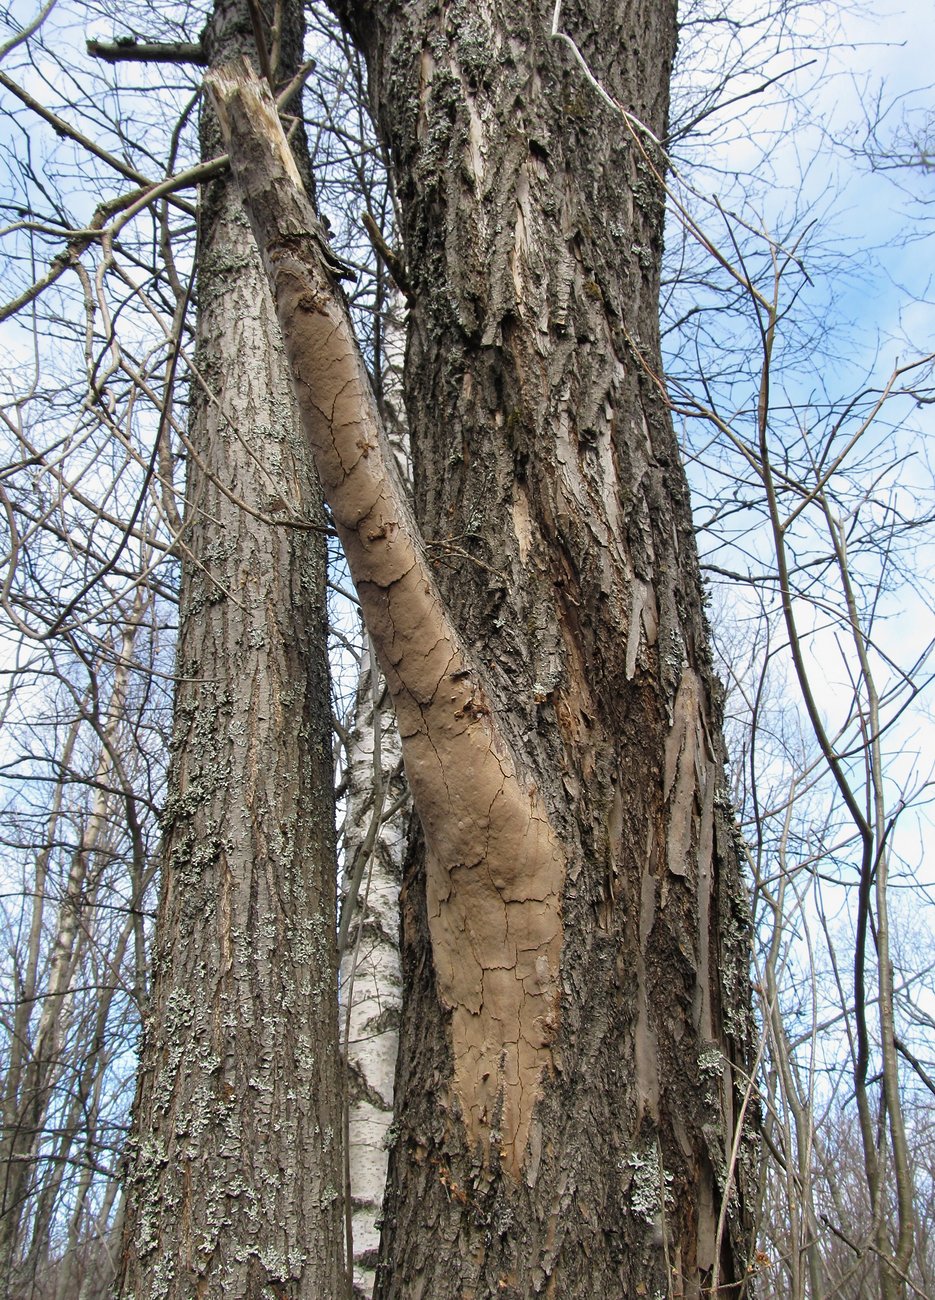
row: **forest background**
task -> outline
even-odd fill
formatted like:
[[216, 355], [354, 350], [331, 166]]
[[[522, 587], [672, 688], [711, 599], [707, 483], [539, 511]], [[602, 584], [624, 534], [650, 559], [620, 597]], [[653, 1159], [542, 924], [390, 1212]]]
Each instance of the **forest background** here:
[[[823, 4], [715, 7], [700, 0], [684, 8], [669, 139], [670, 197], [661, 317], [668, 390], [688, 474], [728, 724], [731, 787], [748, 862], [764, 1137], [757, 1269], [763, 1294], [859, 1296], [886, 1256], [914, 1295], [935, 1293], [933, 1097], [935, 991], [930, 860], [932, 567], [932, 94], [918, 16]], [[186, 402], [193, 382], [190, 297], [197, 176], [154, 193], [145, 182], [197, 167], [196, 110], [200, 66], [105, 56], [112, 41], [196, 42], [208, 16], [195, 6], [167, 12], [60, 2], [34, 14], [14, 6], [0, 47], [3, 106], [3, 428], [2, 869], [3, 1199], [0, 1259], [8, 1295], [104, 1295], [116, 1269], [127, 1133], [148, 984], [176, 656], [178, 560], [185, 541]], [[338, 549], [330, 538], [331, 683], [341, 882], [342, 1032], [351, 1081], [347, 1111], [358, 1286], [372, 1287], [384, 1136], [390, 1121], [399, 982], [394, 917], [408, 804], [388, 708]], [[378, 381], [405, 474], [405, 425], [398, 393], [404, 296], [386, 251], [397, 243], [385, 158], [373, 132], [361, 60], [326, 9], [311, 7], [304, 111], [320, 210], [328, 218], [365, 356]], [[798, 497], [779, 524], [763, 486], [765, 462]], [[474, 564], [469, 536], [439, 540], [439, 565]], [[251, 526], [282, 527], [272, 496]], [[862, 859], [861, 819], [874, 827], [871, 866]], [[765, 375], [770, 393], [769, 438], [759, 437]], [[901, 1256], [900, 1224], [915, 1219], [913, 1249]], [[581, 69], [582, 112], [596, 92]], [[908, 1140], [889, 1140], [896, 1109]]]

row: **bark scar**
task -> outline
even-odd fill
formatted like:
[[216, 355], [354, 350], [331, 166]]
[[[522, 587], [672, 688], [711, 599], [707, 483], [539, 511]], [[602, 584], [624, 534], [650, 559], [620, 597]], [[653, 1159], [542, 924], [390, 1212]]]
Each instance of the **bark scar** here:
[[437, 587], [383, 435], [378, 409], [343, 299], [334, 289], [315, 231], [317, 221], [296, 174], [287, 165], [288, 152], [272, 99], [246, 63], [211, 71], [205, 81], [216, 102], [237, 183], [269, 274], [303, 424], [399, 721], [406, 772], [426, 839], [428, 915], [439, 998], [450, 1011], [454, 1067], [452, 1086], [470, 1139], [519, 1181], [542, 1079], [553, 1067], [551, 1046], [558, 1024], [565, 854], [540, 796], [512, 752], [476, 665], [466, 651]]

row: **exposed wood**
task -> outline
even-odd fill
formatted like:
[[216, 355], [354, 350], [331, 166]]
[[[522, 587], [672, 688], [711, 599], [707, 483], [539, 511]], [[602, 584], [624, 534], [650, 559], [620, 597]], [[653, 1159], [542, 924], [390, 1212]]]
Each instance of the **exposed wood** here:
[[544, 807], [503, 734], [476, 668], [445, 611], [384, 439], [378, 409], [342, 297], [327, 269], [327, 245], [323, 231], [301, 186], [269, 90], [245, 61], [212, 71], [206, 81], [216, 104], [232, 163], [271, 283], [307, 434], [399, 722], [406, 772], [428, 845], [430, 926], [440, 994], [451, 1015], [456, 1096], [470, 1138], [487, 1159], [490, 1147], [518, 1179], [542, 1072], [551, 1067], [550, 1044], [556, 1028], [564, 857]]

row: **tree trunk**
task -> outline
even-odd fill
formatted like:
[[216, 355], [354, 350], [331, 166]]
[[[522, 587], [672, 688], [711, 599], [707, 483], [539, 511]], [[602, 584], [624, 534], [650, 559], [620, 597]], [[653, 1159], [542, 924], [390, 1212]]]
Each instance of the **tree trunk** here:
[[[310, 440], [400, 721], [404, 759], [423, 833], [410, 852], [402, 902], [405, 1003], [378, 1294], [384, 1297], [669, 1296], [738, 1295], [749, 1281], [751, 1134], [736, 1135], [752, 1057], [746, 901], [724, 781], [718, 690], [712, 674], [687, 489], [661, 387], [656, 307], [663, 210], [659, 150], [603, 106], [562, 44], [549, 40], [550, 6], [409, 3], [395, 6], [344, 5], [342, 14], [368, 57], [374, 99], [394, 164], [413, 295], [405, 382], [423, 543], [394, 482], [371, 394], [333, 287], [313, 215], [303, 211], [269, 104], [262, 105], [241, 68], [211, 79], [254, 229], [264, 251]], [[575, 8], [576, 38], [611, 92], [659, 137], [665, 132], [667, 78], [675, 39], [675, 5], [644, 2]], [[443, 560], [434, 579], [425, 555]]]
[[[411, 2], [400, 6], [341, 5], [342, 13], [368, 58], [375, 111], [393, 160], [413, 301], [405, 382], [419, 523], [440, 546], [451, 537], [474, 558], [438, 566], [438, 582], [454, 620], [486, 669], [488, 689], [544, 799], [566, 852], [560, 1014], [518, 1184], [498, 1169], [496, 1100], [484, 1151], [459, 1122], [455, 1062], [469, 1048], [440, 987], [420, 851], [414, 848], [404, 889], [404, 1016], [380, 1295], [698, 1295], [714, 1278], [719, 1208], [745, 1076], [730, 1064], [750, 1065], [747, 914], [723, 783], [723, 753], [686, 484], [660, 385], [657, 306], [663, 211], [659, 151], [601, 101], [563, 44], [549, 39], [552, 5]], [[568, 9], [565, 24], [605, 89], [661, 139], [676, 26], [674, 2], [584, 0]], [[746, 1276], [749, 1226], [736, 1178], [718, 1271], [726, 1295]]]
[[[334, 830], [324, 603], [325, 556], [319, 493], [300, 429], [276, 320], [252, 237], [233, 184], [223, 176], [206, 191], [199, 220], [197, 370], [191, 381], [190, 463], [172, 771], [164, 822], [163, 870], [155, 946], [151, 1016], [146, 1031], [130, 1149], [121, 1288], [133, 1300], [202, 1297], [340, 1297], [347, 1294], [343, 1248], [340, 1070], [337, 1039]], [[205, 38], [212, 63], [253, 48], [250, 8], [239, 0], [220, 1]], [[283, 4], [279, 80], [288, 82], [301, 56], [301, 8]], [[203, 157], [221, 153], [216, 121], [206, 112], [202, 130]]]
[[346, 746], [345, 886], [342, 901], [340, 989], [347, 1069], [347, 1176], [345, 1193], [350, 1193], [355, 1285], [364, 1296], [372, 1296], [379, 1243], [379, 1224], [387, 1167], [386, 1138], [393, 1114], [393, 1085], [398, 1047], [400, 992], [398, 904], [408, 798], [400, 760], [400, 744], [385, 684], [372, 661], [361, 673]]

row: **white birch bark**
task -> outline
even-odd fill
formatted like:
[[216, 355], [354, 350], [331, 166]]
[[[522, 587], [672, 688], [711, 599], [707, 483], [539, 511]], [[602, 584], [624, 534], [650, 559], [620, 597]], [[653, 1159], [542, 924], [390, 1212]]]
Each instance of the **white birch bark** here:
[[[399, 893], [405, 848], [406, 822], [412, 805], [403, 772], [400, 736], [385, 684], [369, 644], [364, 656], [345, 741], [342, 919], [346, 933], [341, 955], [340, 984], [343, 1039], [348, 1072], [347, 1175], [352, 1232], [355, 1288], [369, 1299], [373, 1294], [387, 1166], [387, 1137], [392, 1120], [401, 994], [399, 939]], [[410, 475], [408, 444], [400, 382], [405, 336], [393, 312], [385, 322], [383, 386], [388, 438], [401, 479], [408, 484]]]
[[398, 936], [399, 891], [404, 847], [404, 828], [409, 802], [402, 766], [400, 740], [384, 682], [371, 657], [361, 673], [346, 750], [346, 800], [342, 933], [346, 933], [340, 976], [342, 1023], [348, 1072], [348, 1175], [353, 1242], [355, 1287], [368, 1298], [373, 1291], [387, 1161], [386, 1138], [392, 1118], [401, 988]]

